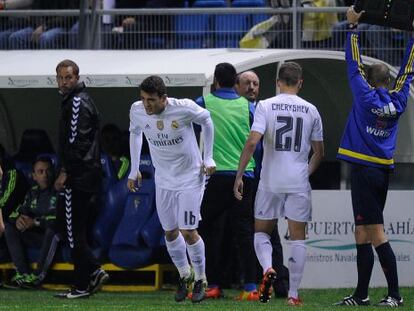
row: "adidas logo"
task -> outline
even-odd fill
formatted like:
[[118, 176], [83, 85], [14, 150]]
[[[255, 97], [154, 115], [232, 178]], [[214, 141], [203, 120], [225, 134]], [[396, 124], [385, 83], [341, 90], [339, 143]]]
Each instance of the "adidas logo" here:
[[146, 124], [145, 129], [150, 129], [151, 128], [149, 124]]

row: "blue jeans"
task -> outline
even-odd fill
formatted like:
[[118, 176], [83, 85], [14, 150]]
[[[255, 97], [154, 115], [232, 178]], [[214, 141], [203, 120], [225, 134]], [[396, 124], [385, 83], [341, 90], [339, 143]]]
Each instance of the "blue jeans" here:
[[5, 50], [9, 48], [8, 42], [10, 35], [17, 29], [13, 28], [9, 28], [9, 29], [4, 30], [0, 32], [0, 50]]
[[[26, 49], [35, 48], [36, 46], [32, 39], [32, 34], [35, 29], [32, 27], [28, 27], [14, 32], [9, 36], [9, 48], [14, 49]], [[64, 29], [60, 27], [56, 27], [46, 31], [41, 34], [39, 40], [37, 47], [41, 49], [54, 49], [59, 47], [59, 40], [62, 39], [64, 33]]]

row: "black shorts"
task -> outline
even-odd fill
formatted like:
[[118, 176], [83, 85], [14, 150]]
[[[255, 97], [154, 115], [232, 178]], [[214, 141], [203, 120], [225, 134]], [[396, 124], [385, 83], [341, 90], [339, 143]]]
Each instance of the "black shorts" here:
[[351, 164], [351, 192], [353, 209], [355, 225], [384, 224], [383, 214], [388, 190], [389, 180], [389, 170], [385, 169], [359, 165], [355, 164]]

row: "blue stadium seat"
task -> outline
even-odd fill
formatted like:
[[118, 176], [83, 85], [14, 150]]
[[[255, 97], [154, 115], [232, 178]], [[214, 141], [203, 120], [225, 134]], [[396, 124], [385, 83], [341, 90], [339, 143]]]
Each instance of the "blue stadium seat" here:
[[177, 48], [185, 49], [188, 48], [203, 48], [203, 43], [207, 33], [209, 29], [209, 17], [206, 13], [201, 15], [177, 15], [175, 19], [176, 32], [177, 44]]
[[148, 248], [143, 242], [141, 236], [141, 230], [154, 212], [155, 210], [155, 194], [154, 171], [150, 157], [142, 157], [140, 165], [140, 170], [143, 177], [142, 185], [137, 192], [128, 194], [125, 204], [124, 212], [115, 232], [109, 251], [109, 257], [112, 263], [125, 268], [135, 268], [148, 263], [152, 255], [152, 249]]
[[[266, 2], [263, 0], [233, 0], [232, 3], [232, 7], [266, 7]], [[261, 14], [251, 14], [248, 18], [248, 28], [250, 28], [263, 21], [268, 19], [272, 16], [268, 14], [263, 14], [259, 13]]]
[[265, 7], [266, 5], [265, 1], [263, 0], [233, 0], [231, 4], [232, 7]]
[[226, 7], [226, 1], [224, 0], [196, 0], [193, 5], [193, 7]]
[[29, 184], [32, 186], [34, 185], [33, 179], [31, 178], [32, 168], [32, 163], [28, 161], [15, 160], [14, 163], [16, 169], [22, 172]]
[[122, 217], [127, 196], [128, 196], [128, 190], [126, 184], [127, 183], [126, 178], [121, 180], [113, 182], [109, 187], [107, 192], [103, 194], [103, 199], [101, 209], [100, 209], [92, 232], [94, 241], [99, 246], [94, 250], [94, 254], [99, 258], [105, 258], [108, 250], [111, 244], [112, 239], [118, 225]]
[[164, 236], [164, 232], [159, 220], [159, 218], [157, 212], [158, 211], [154, 211], [152, 215], [148, 220], [144, 226], [141, 231], [141, 236], [146, 245], [151, 248], [159, 247], [160, 246], [160, 242], [163, 238]]
[[103, 193], [107, 192], [111, 183], [113, 183], [116, 179], [116, 175], [113, 169], [111, 161], [109, 157], [106, 153], [101, 153], [100, 157], [103, 173], [102, 189]]
[[268, 14], [252, 14], [251, 17], [251, 27], [252, 27], [260, 23], [265, 20], [269, 19], [272, 16]]
[[215, 16], [215, 20], [214, 27], [216, 35], [216, 48], [235, 48], [239, 47], [239, 42], [242, 36], [244, 36], [248, 29], [248, 14], [226, 14]]

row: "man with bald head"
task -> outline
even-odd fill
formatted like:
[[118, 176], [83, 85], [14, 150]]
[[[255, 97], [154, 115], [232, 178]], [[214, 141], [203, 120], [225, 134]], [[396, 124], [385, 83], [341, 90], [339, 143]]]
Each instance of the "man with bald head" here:
[[254, 71], [249, 70], [241, 73], [237, 75], [236, 80], [236, 90], [238, 94], [244, 97], [252, 103], [254, 104], [256, 103], [259, 92], [260, 81], [257, 75]]
[[338, 152], [337, 158], [350, 163], [352, 203], [355, 223], [355, 235], [357, 254], [357, 267], [358, 281], [357, 286], [353, 294], [345, 298], [337, 304], [346, 306], [369, 305], [368, 289], [374, 262], [374, 255], [372, 247], [374, 247], [386, 279], [388, 287], [388, 293], [377, 305], [381, 307], [398, 307], [403, 305], [403, 299], [400, 295], [395, 254], [384, 231], [384, 218], [383, 213], [386, 200], [389, 182], [389, 174], [394, 168], [394, 161], [393, 157], [396, 144], [399, 118], [406, 109], [410, 85], [413, 75], [414, 39], [410, 40], [399, 72], [396, 78], [394, 88], [389, 91], [390, 73], [388, 67], [382, 63], [372, 64], [365, 75], [359, 49], [359, 34], [356, 28], [359, 20], [363, 12], [356, 13], [352, 5], [347, 12], [347, 20], [349, 29], [345, 54], [346, 58], [349, 82], [352, 93], [353, 102]]

